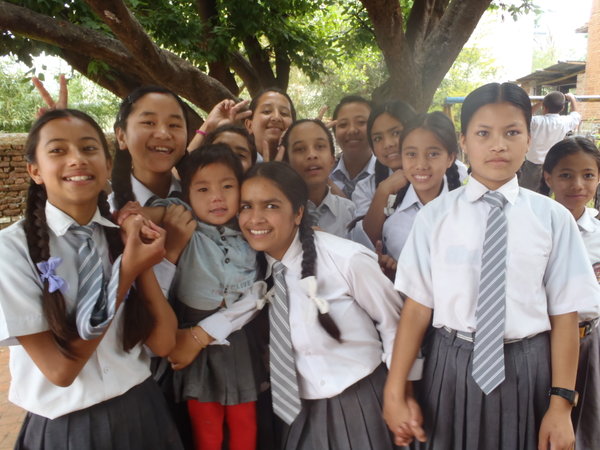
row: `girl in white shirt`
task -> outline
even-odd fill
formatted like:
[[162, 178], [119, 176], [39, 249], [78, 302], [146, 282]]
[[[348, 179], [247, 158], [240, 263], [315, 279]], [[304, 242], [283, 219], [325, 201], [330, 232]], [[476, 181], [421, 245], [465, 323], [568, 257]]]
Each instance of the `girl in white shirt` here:
[[[555, 144], [548, 152], [543, 165], [543, 178], [539, 189], [540, 193], [548, 195], [552, 191], [556, 200], [568, 209], [576, 220], [592, 266], [598, 280], [600, 272], [600, 222], [597, 218], [598, 210], [585, 206], [595, 198], [600, 178], [600, 153], [592, 141], [582, 137], [575, 137], [565, 139]], [[598, 319], [579, 322], [580, 336], [580, 351], [576, 390], [581, 394], [577, 406], [573, 410], [572, 415], [576, 438], [576, 448], [588, 449], [596, 447], [600, 439], [600, 429], [597, 424], [600, 419], [600, 334], [598, 330]]]
[[319, 119], [303, 119], [293, 123], [282, 138], [282, 145], [285, 150], [284, 159], [304, 180], [309, 190], [308, 213], [312, 216], [314, 225], [325, 231], [346, 238], [348, 233], [347, 227], [354, 217], [355, 206], [349, 199], [333, 194], [328, 184], [329, 175], [335, 162], [333, 137], [325, 125]]
[[[12, 376], [9, 399], [28, 412], [15, 448], [33, 449], [78, 448], [181, 448], [180, 440], [159, 389], [150, 377], [149, 358], [142, 347], [144, 343], [157, 354], [167, 355], [175, 343], [176, 319], [153, 275], [152, 268], [164, 255], [164, 231], [138, 217], [129, 218], [124, 225], [127, 236], [124, 250], [117, 226], [111, 220], [104, 190], [111, 165], [107, 142], [99, 126], [86, 114], [73, 110], [53, 110], [42, 116], [32, 127], [25, 146], [28, 172], [32, 178], [24, 220], [0, 232], [1, 271], [0, 284], [0, 340], [3, 345], [11, 345], [10, 368]], [[84, 270], [89, 261], [98, 261], [93, 270]], [[82, 278], [96, 281], [88, 290]], [[87, 241], [80, 233], [91, 234]], [[131, 285], [137, 278], [137, 289]], [[93, 293], [98, 285], [99, 295]]]
[[397, 261], [416, 214], [424, 205], [443, 193], [461, 186], [458, 169], [455, 163], [458, 152], [458, 145], [453, 123], [447, 116], [437, 111], [427, 114], [421, 114], [406, 124], [401, 137], [401, 155], [403, 172], [409, 183], [397, 193], [391, 192], [393, 201], [387, 200], [391, 205], [384, 214], [388, 216], [380, 230], [375, 230], [372, 239], [383, 241], [384, 252], [395, 261]]
[[[528, 149], [531, 108], [529, 97], [523, 89], [513, 84], [490, 83], [477, 89], [466, 97], [461, 114], [462, 131], [460, 141], [473, 169], [467, 185], [434, 199], [420, 210], [399, 260], [395, 286], [407, 296], [395, 343], [393, 360], [385, 390], [384, 416], [398, 444], [405, 444], [415, 437], [429, 449], [523, 449], [540, 448], [570, 449], [575, 444], [570, 412], [576, 396], [574, 391], [579, 347], [578, 314], [586, 320], [597, 316], [600, 303], [600, 290], [588, 261], [583, 244], [573, 219], [564, 208], [547, 198], [518, 186], [516, 174]], [[436, 330], [425, 346], [425, 365], [422, 382], [416, 394], [420, 409], [407, 404], [406, 376], [430, 323]], [[474, 356], [478, 348], [485, 351]]]
[[289, 323], [292, 354], [287, 356], [294, 360], [293, 373], [298, 385], [301, 407], [297, 417], [288, 420], [289, 426], [284, 425], [283, 442], [278, 448], [295, 449], [345, 449], [349, 448], [374, 449], [393, 449], [392, 440], [381, 417], [380, 403], [386, 367], [402, 302], [389, 281], [380, 271], [374, 254], [357, 244], [320, 231], [314, 232], [305, 213], [308, 196], [306, 185], [297, 173], [286, 164], [272, 162], [257, 165], [249, 171], [242, 187], [239, 221], [241, 230], [251, 246], [263, 256], [261, 269], [268, 280], [279, 263], [283, 264], [289, 304]]

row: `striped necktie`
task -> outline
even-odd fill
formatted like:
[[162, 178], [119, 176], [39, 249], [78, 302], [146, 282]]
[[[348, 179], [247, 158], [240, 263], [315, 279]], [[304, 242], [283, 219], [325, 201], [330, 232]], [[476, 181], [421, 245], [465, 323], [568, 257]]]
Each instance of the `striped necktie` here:
[[287, 287], [284, 276], [285, 267], [282, 263], [277, 261], [273, 265], [274, 296], [269, 309], [270, 331], [270, 373], [273, 411], [288, 424], [292, 423], [300, 411], [301, 407], [294, 356], [290, 333]]
[[95, 224], [87, 226], [71, 226], [70, 230], [79, 240], [78, 255], [78, 299], [76, 317], [76, 321], [79, 333], [84, 339], [97, 336], [94, 332], [89, 332], [87, 324], [90, 321], [92, 326], [106, 320], [107, 314], [106, 296], [104, 294], [104, 276], [102, 262], [92, 238]]
[[343, 182], [344, 183], [343, 192], [350, 200], [358, 182], [369, 176], [368, 172], [364, 171], [352, 180], [348, 178], [344, 177], [345, 178]]
[[505, 198], [501, 193], [489, 191], [481, 198], [491, 205], [488, 217], [482, 255], [482, 260], [476, 316], [476, 330], [474, 342], [472, 375], [475, 381], [486, 395], [490, 393], [505, 380], [504, 359], [505, 301], [506, 293], [505, 287], [506, 269], [507, 221], [503, 209], [506, 202]]

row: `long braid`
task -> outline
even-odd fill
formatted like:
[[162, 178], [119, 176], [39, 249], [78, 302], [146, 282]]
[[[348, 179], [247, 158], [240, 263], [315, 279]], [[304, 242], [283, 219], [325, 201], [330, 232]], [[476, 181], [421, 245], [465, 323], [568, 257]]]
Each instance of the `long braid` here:
[[[150, 334], [155, 324], [155, 319], [133, 285], [124, 304], [124, 324], [122, 336], [123, 342], [123, 349], [127, 351], [131, 350], [135, 345], [146, 340]], [[109, 248], [109, 253], [113, 261], [123, 252], [124, 246], [118, 229], [111, 227], [103, 227]], [[98, 208], [103, 217], [111, 220], [110, 208], [107, 199], [106, 193], [103, 191], [99, 194], [98, 201]]]
[[389, 168], [377, 160], [375, 163], [374, 174], [375, 180], [375, 184], [376, 188], [378, 187], [380, 183], [389, 177]]
[[[47, 197], [45, 189], [31, 181], [28, 192], [25, 215], [24, 227], [29, 253], [32, 261], [36, 264], [42, 261], [47, 261], [50, 257], [49, 236], [45, 212], [45, 208]], [[78, 336], [74, 315], [68, 314], [64, 298], [60, 290], [49, 292], [49, 283], [46, 279], [43, 284], [42, 303], [42, 309], [55, 342], [62, 353], [73, 360], [75, 356], [70, 347], [69, 342]]]
[[[304, 215], [300, 224], [299, 231], [299, 235], [302, 247], [303, 253], [302, 261], [301, 265], [302, 269], [302, 278], [313, 276], [316, 276], [316, 262], [317, 256], [314, 241], [314, 229], [310, 226], [308, 215]], [[321, 313], [319, 310], [318, 317], [319, 322], [328, 334], [339, 342], [341, 342], [341, 334], [339, 329], [332, 318], [329, 313]]]
[[112, 187], [114, 194], [116, 209], [121, 209], [128, 201], [135, 201], [135, 197], [133, 191], [131, 182], [132, 160], [129, 150], [123, 150], [117, 149], [115, 153], [111, 179], [112, 179]]

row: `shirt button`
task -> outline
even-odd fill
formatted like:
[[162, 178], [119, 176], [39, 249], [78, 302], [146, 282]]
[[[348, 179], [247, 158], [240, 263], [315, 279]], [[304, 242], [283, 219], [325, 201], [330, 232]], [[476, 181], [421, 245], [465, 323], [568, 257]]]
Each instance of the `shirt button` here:
[[107, 374], [111, 371], [110, 370], [108, 367], [105, 367], [103, 370], [104, 373]]
[[221, 240], [224, 241], [226, 240], [226, 237], [225, 236], [221, 236]]
[[225, 258], [224, 262], [227, 264], [231, 261], [230, 260], [229, 258]]

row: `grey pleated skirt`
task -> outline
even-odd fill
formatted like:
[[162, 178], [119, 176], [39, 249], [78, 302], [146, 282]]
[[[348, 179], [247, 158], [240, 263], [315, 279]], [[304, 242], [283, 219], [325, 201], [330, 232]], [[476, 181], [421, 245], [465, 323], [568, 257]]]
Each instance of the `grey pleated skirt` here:
[[153, 380], [149, 378], [120, 396], [72, 413], [51, 420], [31, 413], [27, 413], [14, 449], [83, 450], [109, 449], [113, 450], [172, 449], [183, 449], [177, 430], [170, 415], [161, 391]]
[[383, 389], [387, 374], [386, 366], [382, 364], [372, 373], [349, 387], [340, 394], [332, 398], [313, 400], [302, 400], [302, 409], [299, 415], [284, 434], [286, 443], [281, 447], [290, 450], [379, 450], [398, 449], [393, 444], [393, 439], [382, 417]]
[[576, 449], [581, 450], [594, 450], [600, 448], [600, 332], [597, 326], [593, 332], [581, 339], [578, 371], [576, 389], [580, 394], [578, 406], [571, 412], [576, 436]]
[[471, 376], [473, 343], [459, 338], [442, 328], [435, 331], [425, 350], [425, 367], [422, 381], [415, 384], [416, 394], [423, 412], [427, 443], [414, 445], [416, 448], [432, 450], [471, 450], [475, 449], [496, 450], [520, 450], [537, 449], [538, 434], [541, 421], [549, 405], [549, 392], [551, 377], [549, 333], [544, 333], [504, 346], [505, 364], [505, 381], [486, 397]]
[[[173, 385], [176, 402], [192, 399], [202, 402], [217, 402], [223, 405], [235, 405], [257, 400], [258, 391], [250, 348], [244, 328], [231, 334], [227, 339], [231, 345], [208, 345], [190, 365], [182, 370], [173, 372]], [[210, 311], [196, 310], [180, 304], [182, 329], [195, 324], [216, 311]]]

